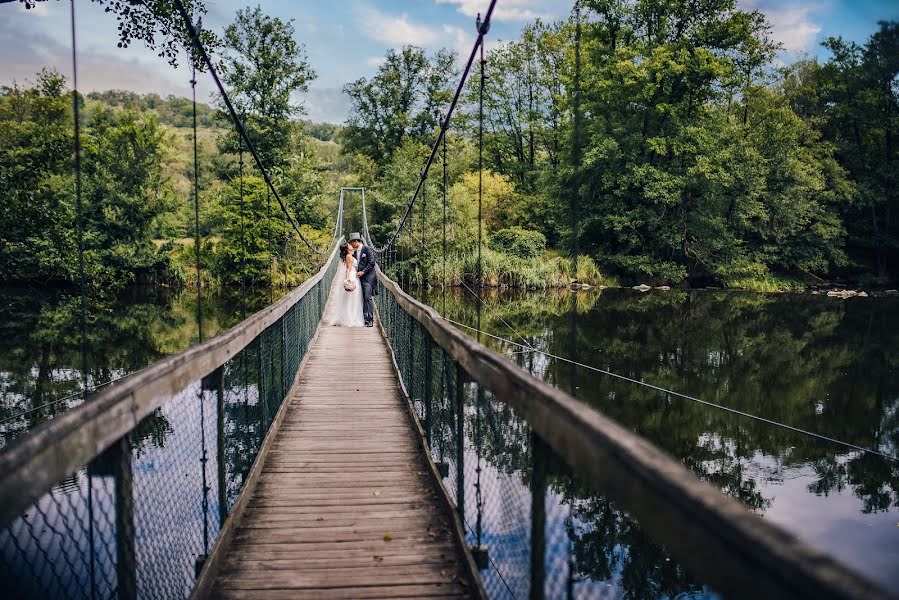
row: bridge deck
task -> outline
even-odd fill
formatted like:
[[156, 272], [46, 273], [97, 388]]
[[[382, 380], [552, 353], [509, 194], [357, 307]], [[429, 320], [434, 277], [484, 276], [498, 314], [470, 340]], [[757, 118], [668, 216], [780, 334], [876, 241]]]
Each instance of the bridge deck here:
[[[301, 376], [297, 394], [291, 399], [241, 523], [225, 553], [211, 596], [226, 598], [360, 598], [466, 596], [473, 592], [449, 518], [441, 510], [431, 470], [425, 461], [395, 375], [387, 346], [377, 328], [341, 328], [322, 325]], [[330, 299], [339, 292], [336, 281]]]

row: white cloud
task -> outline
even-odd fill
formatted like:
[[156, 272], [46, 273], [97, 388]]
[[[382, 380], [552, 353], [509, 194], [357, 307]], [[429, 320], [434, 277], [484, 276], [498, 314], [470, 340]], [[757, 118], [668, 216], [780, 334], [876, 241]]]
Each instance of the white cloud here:
[[366, 63], [369, 67], [376, 68], [380, 66], [385, 63], [385, 57], [381, 56], [374, 56], [367, 59]]
[[393, 47], [405, 45], [412, 45], [430, 47], [440, 43], [441, 34], [439, 30], [424, 25], [413, 23], [405, 13], [397, 16], [385, 14], [371, 7], [363, 6], [358, 9], [360, 29], [369, 37], [374, 40]]
[[318, 88], [313, 85], [302, 98], [306, 111], [304, 118], [317, 122], [341, 123], [345, 121], [349, 113], [350, 108], [348, 99], [339, 88]]
[[[155, 92], [164, 95], [170, 93], [184, 97], [190, 95], [189, 72], [185, 67], [175, 71], [162, 59], [150, 57], [148, 61], [140, 60], [136, 56], [148, 54], [140, 52], [131, 53], [120, 50], [105, 51], [88, 47], [81, 47], [78, 54], [78, 76], [80, 90], [85, 93], [96, 90], [123, 89], [141, 93]], [[6, 67], [0, 75], [0, 84], [22, 83], [33, 80], [36, 73], [45, 67], [54, 69], [71, 79], [71, 60], [70, 49], [65, 38], [60, 40], [39, 30], [32, 23], [0, 31], [0, 54], [7, 60]], [[205, 98], [210, 89], [205, 77], [200, 77], [198, 88], [198, 98]]]
[[817, 34], [821, 31], [821, 27], [810, 19], [811, 8], [787, 8], [787, 9], [766, 11], [766, 15], [772, 27], [772, 35], [774, 39], [782, 44], [785, 51], [792, 53], [800, 53], [813, 50]]
[[[548, 20], [559, 18], [569, 14], [574, 0], [504, 0], [497, 3], [493, 16], [493, 20], [518, 22], [533, 20], [537, 18]], [[456, 5], [459, 12], [467, 16], [474, 17], [479, 13], [485, 13], [489, 5], [489, 0], [435, 0], [439, 4], [447, 4]]]
[[814, 19], [814, 14], [825, 7], [814, 5], [800, 6], [796, 4], [779, 2], [772, 0], [743, 0], [739, 2], [739, 7], [745, 10], [757, 10], [763, 13], [771, 26], [771, 35], [774, 40], [782, 44], [784, 52], [792, 54], [799, 54], [813, 51], [817, 34], [821, 31], [821, 27]]
[[476, 35], [473, 31], [469, 32], [455, 26], [443, 25], [444, 41], [443, 46], [455, 51], [457, 54], [457, 62], [465, 63], [470, 53]]

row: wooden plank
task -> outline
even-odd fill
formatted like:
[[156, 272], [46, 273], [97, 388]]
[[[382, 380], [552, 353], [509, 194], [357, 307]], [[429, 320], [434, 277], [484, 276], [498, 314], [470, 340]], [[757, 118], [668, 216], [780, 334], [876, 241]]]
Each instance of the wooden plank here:
[[[464, 596], [483, 597], [448, 513], [438, 502], [438, 482], [424, 455], [416, 430], [412, 427], [385, 341], [377, 330], [322, 327], [268, 452], [264, 457], [262, 471], [210, 591], [212, 597], [264, 597], [289, 591], [289, 597], [401, 597]], [[359, 382], [334, 382], [335, 365], [353, 355], [353, 368], [367, 374]]]
[[357, 599], [362, 600], [371, 599], [414, 598], [447, 597], [458, 598], [472, 597], [471, 592], [461, 585], [456, 584], [452, 585], [438, 584], [434, 585], [403, 585], [333, 588], [326, 590], [302, 590], [290, 589], [268, 590], [244, 590], [224, 589], [217, 592], [216, 597], [229, 600], [317, 600], [321, 599], [344, 600]]
[[429, 584], [452, 584], [458, 581], [456, 574], [443, 574], [435, 568], [434, 572], [415, 574], [403, 574], [399, 573], [382, 575], [373, 573], [358, 574], [351, 579], [338, 576], [331, 572], [317, 573], [306, 573], [295, 571], [272, 571], [250, 577], [240, 574], [219, 579], [216, 585], [221, 589], [239, 589], [254, 590], [277, 589], [325, 589], [346, 587], [350, 585], [357, 587], [396, 585], [400, 583], [416, 585]]
[[646, 440], [560, 390], [532, 376], [530, 373], [451, 326], [433, 309], [410, 297], [395, 283], [378, 270], [379, 281], [409, 315], [428, 331], [432, 339], [478, 383], [493, 392], [496, 398], [512, 407], [576, 472], [637, 519], [643, 529], [657, 541], [667, 546], [671, 553], [694, 574], [726, 596], [736, 598], [888, 598], [888, 594], [873, 583], [792, 534], [750, 512], [742, 504], [699, 479], [684, 466]]

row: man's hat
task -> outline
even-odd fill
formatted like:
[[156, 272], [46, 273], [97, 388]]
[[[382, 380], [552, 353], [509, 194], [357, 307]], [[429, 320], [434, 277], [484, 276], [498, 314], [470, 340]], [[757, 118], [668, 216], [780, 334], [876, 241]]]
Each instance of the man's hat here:
[[350, 243], [354, 241], [359, 241], [363, 243], [364, 245], [364, 241], [358, 232], [354, 232], [352, 233], [351, 233], [348, 239], [348, 243]]

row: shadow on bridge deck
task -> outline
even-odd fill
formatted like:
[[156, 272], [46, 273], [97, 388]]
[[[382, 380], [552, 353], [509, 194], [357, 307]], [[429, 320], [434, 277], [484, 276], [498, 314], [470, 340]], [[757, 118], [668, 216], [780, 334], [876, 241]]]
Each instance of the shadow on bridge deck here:
[[477, 595], [478, 589], [440, 489], [429, 465], [397, 380], [388, 348], [378, 328], [347, 328], [326, 326], [337, 294], [342, 292], [339, 276], [333, 283], [325, 316], [292, 396], [282, 411], [281, 421], [263, 465], [242, 517], [229, 544], [223, 547], [210, 596], [226, 598], [357, 598], [457, 596]]

